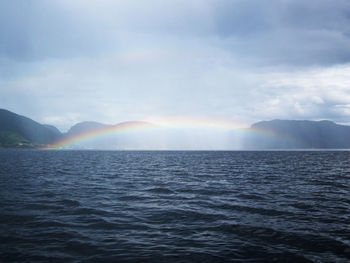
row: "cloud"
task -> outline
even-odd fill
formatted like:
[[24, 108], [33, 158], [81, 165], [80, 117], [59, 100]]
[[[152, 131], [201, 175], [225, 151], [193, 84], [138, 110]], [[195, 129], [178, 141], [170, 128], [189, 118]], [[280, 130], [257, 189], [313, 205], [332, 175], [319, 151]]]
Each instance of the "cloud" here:
[[286, 72], [264, 73], [260, 75], [261, 82], [260, 86], [256, 88], [257, 92], [256, 98], [263, 98], [263, 102], [255, 106], [258, 108], [264, 108], [263, 118], [270, 118], [273, 116], [276, 118], [289, 118], [291, 117], [301, 119], [331, 119], [337, 122], [344, 123], [349, 123], [350, 81], [350, 64], [345, 64], [340, 66], [314, 68], [307, 70], [302, 70], [291, 72]]
[[233, 120], [249, 124], [260, 119], [285, 118], [331, 119], [341, 122], [348, 122], [350, 99], [348, 95], [350, 51], [349, 33], [350, 3], [344, 0], [332, 1], [271, 0], [233, 1], [220, 0], [136, 1], [115, 1], [111, 0], [91, 1], [82, 0], [24, 1], [5, 1], [0, 2], [0, 79], [0, 102], [1, 106], [44, 122], [57, 123], [61, 129], [66, 129], [76, 121], [95, 120], [110, 123], [127, 120], [177, 117], [186, 116]]
[[[299, 0], [290, 1], [282, 0], [263, 1], [259, 0], [249, 1], [237, 1], [214, 0], [202, 1], [195, 0], [185, 1], [112, 1], [108, 0], [96, 1], [56, 1], [45, 2], [35, 1], [1, 1], [1, 14], [0, 33], [4, 36], [0, 44], [0, 55], [20, 60], [28, 59], [32, 60], [50, 58], [69, 58], [79, 56], [92, 56], [125, 48], [123, 40], [128, 34], [131, 45], [135, 45], [139, 35], [149, 39], [152, 44], [163, 37], [171, 36], [180, 40], [201, 39], [203, 44], [217, 45], [217, 48], [229, 50], [236, 59], [251, 60], [255, 63], [268, 64], [294, 64], [298, 65], [343, 63], [349, 61], [350, 56], [349, 33], [350, 5], [348, 1], [337, 1], [323, 0], [306, 2]], [[159, 41], [158, 45], [169, 45]]]

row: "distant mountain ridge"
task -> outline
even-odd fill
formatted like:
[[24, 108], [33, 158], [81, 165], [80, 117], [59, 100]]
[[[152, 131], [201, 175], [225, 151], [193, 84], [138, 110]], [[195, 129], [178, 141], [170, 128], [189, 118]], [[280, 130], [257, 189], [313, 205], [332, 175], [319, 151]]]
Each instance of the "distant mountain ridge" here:
[[250, 149], [254, 148], [261, 149], [267, 148], [270, 149], [282, 149], [280, 148], [291, 149], [299, 148], [303, 149], [307, 148], [328, 149], [343, 149], [350, 148], [350, 126], [340, 125], [328, 120], [317, 121], [299, 120], [273, 120], [271, 121], [263, 121], [253, 124], [248, 130], [247, 128], [248, 133], [245, 139], [245, 143], [244, 147]]
[[116, 124], [112, 125], [104, 124], [98, 122], [90, 121], [84, 121], [86, 122], [81, 122], [74, 125], [65, 133], [65, 136], [71, 136], [85, 133], [97, 130], [99, 130], [107, 128], [114, 128], [132, 125], [146, 125], [153, 126], [153, 124], [148, 122], [142, 121], [131, 121], [123, 122]]
[[103, 124], [98, 122], [88, 121], [84, 121], [86, 122], [81, 122], [74, 125], [68, 130], [66, 134], [67, 136], [71, 136], [88, 132], [93, 130], [102, 129], [107, 127], [111, 125], [109, 125]]
[[[299, 120], [273, 120], [254, 123], [251, 127], [243, 130], [243, 136], [239, 136], [240, 145], [239, 149], [325, 149], [350, 149], [350, 126], [340, 125], [328, 120], [319, 121]], [[41, 124], [24, 116], [19, 115], [4, 109], [0, 109], [0, 148], [35, 148], [52, 144], [62, 139], [99, 130], [106, 128], [120, 127], [132, 124], [146, 124], [146, 122], [126, 122], [113, 125], [108, 125], [97, 122], [88, 121], [75, 124], [65, 133], [61, 133], [55, 126]], [[152, 141], [156, 140], [171, 141], [172, 137], [166, 137], [161, 130], [155, 133], [149, 132], [145, 138], [145, 133], [133, 133], [132, 135], [122, 134], [105, 138], [97, 138], [93, 141], [88, 142], [76, 147], [100, 148], [117, 147], [125, 148], [138, 142], [146, 143], [147, 147], [152, 147]], [[241, 132], [233, 130], [231, 134], [231, 141], [227, 139], [227, 144], [225, 149], [237, 149], [237, 145], [232, 142], [237, 140], [237, 133], [242, 134], [242, 129]], [[178, 143], [188, 143], [189, 137], [180, 137]], [[112, 144], [109, 140], [114, 140]]]

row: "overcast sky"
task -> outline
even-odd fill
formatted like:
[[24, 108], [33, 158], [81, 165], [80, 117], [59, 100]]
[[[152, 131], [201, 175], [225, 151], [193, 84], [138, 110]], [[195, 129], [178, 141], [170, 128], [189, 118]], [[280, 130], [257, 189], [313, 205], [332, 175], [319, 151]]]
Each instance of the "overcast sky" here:
[[2, 0], [0, 4], [0, 107], [28, 116], [39, 122], [53, 124], [63, 130], [80, 121], [93, 120], [112, 124], [129, 120], [150, 120], [174, 118], [201, 118], [250, 124], [256, 121], [274, 119], [329, 119], [339, 123], [350, 123], [350, 0], [340, 0], [157, 0], [146, 1], [132, 0], [101, 0], [97, 1], [79, 0], [24, 1]]

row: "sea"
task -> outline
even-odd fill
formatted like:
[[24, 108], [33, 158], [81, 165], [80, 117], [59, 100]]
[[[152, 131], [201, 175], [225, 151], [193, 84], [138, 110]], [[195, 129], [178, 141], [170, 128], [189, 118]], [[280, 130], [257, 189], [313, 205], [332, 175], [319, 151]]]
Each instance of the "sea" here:
[[47, 150], [0, 150], [0, 262], [350, 262], [350, 151], [97, 151]]

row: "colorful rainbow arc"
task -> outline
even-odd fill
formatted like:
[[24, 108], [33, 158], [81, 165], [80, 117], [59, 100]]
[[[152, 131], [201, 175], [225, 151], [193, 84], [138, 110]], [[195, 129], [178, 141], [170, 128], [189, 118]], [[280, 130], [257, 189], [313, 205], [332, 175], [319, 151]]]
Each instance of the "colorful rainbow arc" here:
[[120, 133], [136, 130], [143, 130], [148, 129], [155, 128], [155, 125], [145, 122], [127, 122], [109, 126], [103, 128], [97, 129], [76, 135], [70, 136], [62, 139], [52, 144], [46, 146], [41, 149], [58, 149], [66, 147], [82, 141], [107, 135], [111, 134]]
[[[109, 126], [64, 138], [52, 144], [46, 146], [41, 149], [62, 149], [83, 141], [108, 135], [115, 134], [124, 133], [134, 131], [141, 131], [155, 129], [204, 129], [211, 129], [231, 131], [238, 130], [243, 131], [243, 125], [231, 122], [216, 121], [198, 120], [173, 120], [169, 121], [159, 121], [156, 125], [148, 122], [134, 121], [136, 122], [127, 122]], [[283, 135], [275, 133], [271, 131], [262, 130], [258, 129], [250, 129], [249, 131], [253, 133], [294, 142], [297, 142], [293, 138]]]

